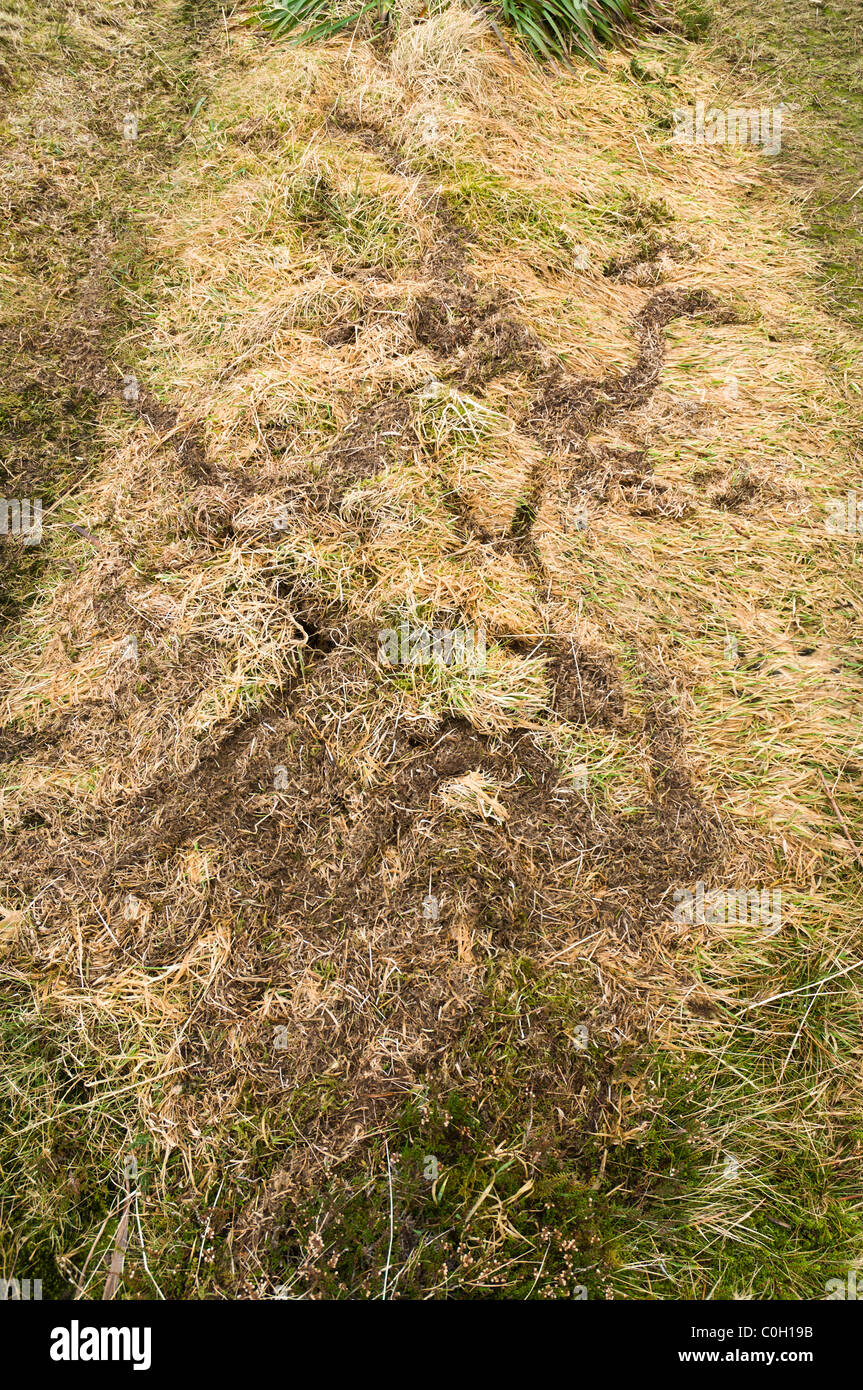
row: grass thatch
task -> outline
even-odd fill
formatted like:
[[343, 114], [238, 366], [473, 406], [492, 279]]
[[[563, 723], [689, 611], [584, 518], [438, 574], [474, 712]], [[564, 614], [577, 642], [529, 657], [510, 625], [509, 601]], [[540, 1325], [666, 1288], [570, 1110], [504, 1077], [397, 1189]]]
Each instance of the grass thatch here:
[[[3, 1108], [0, 1276], [42, 1277], [46, 1297], [100, 1293], [121, 1220], [131, 1235], [117, 1297], [574, 1297], [816, 1297], [860, 1255], [860, 863], [860, 633], [859, 538], [824, 531], [825, 502], [857, 485], [862, 340], [825, 302], [819, 249], [799, 237], [807, 190], [754, 150], [672, 145], [670, 110], [733, 80], [699, 27], [655, 32], [638, 74], [619, 52], [566, 76], [508, 56], [480, 19], [455, 5], [405, 26], [388, 45], [348, 34], [314, 47], [272, 45], [238, 15], [115, 0], [43, 13], [19, 0], [5, 26], [7, 161], [2, 198], [26, 232], [3, 251], [6, 493], [45, 498], [43, 546], [2, 541], [8, 588], [1, 648]], [[485, 632], [483, 663], [394, 667], [380, 659], [378, 632], [403, 625]], [[711, 890], [782, 889], [783, 925], [681, 920], [673, 896], [701, 881]], [[732, 90], [740, 106], [776, 96], [749, 72]], [[126, 108], [138, 114], [138, 141], [121, 139]]]

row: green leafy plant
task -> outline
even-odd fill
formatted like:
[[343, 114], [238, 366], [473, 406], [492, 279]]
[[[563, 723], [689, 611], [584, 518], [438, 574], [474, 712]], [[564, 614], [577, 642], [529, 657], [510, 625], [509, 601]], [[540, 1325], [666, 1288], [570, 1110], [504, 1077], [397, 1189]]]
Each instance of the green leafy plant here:
[[329, 38], [348, 26], [355, 24], [369, 11], [376, 10], [381, 17], [384, 9], [378, 0], [373, 0], [344, 15], [338, 15], [338, 0], [282, 0], [274, 5], [264, 5], [256, 14], [257, 20], [277, 38], [290, 38], [297, 43]]
[[622, 26], [634, 18], [631, 0], [501, 0], [500, 13], [505, 21], [513, 27], [529, 48], [540, 57], [554, 59], [565, 58], [574, 51], [596, 57], [595, 39], [607, 44], [612, 42]]
[[[499, 0], [494, 4], [481, 9], [491, 21], [499, 19], [516, 31], [527, 47], [539, 58], [565, 60], [572, 52], [596, 57], [596, 43], [610, 44], [622, 27], [634, 18], [633, 0]], [[371, 0], [345, 14], [339, 0], [277, 0], [276, 4], [263, 4], [254, 17], [277, 38], [287, 38], [296, 43], [325, 39], [369, 16], [373, 29], [389, 23], [392, 14], [381, 0]]]

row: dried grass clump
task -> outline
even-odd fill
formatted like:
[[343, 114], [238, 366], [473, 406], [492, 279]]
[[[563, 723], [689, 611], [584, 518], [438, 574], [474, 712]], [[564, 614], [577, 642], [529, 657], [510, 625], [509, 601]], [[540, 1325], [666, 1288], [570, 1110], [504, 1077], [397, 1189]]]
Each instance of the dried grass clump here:
[[389, 69], [396, 82], [418, 100], [433, 98], [437, 101], [451, 93], [478, 105], [483, 103], [498, 62], [487, 53], [488, 27], [476, 12], [453, 3], [437, 14], [430, 14], [420, 22], [402, 28], [389, 57]]

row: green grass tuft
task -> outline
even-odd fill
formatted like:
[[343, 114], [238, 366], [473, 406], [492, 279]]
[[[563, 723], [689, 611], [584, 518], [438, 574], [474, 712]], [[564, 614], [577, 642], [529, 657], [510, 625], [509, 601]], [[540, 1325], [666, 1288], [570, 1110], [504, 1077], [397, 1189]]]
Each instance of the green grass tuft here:
[[[597, 44], [611, 44], [624, 26], [634, 19], [634, 11], [630, 0], [502, 0], [486, 11], [491, 19], [500, 19], [513, 29], [532, 53], [542, 59], [565, 59], [576, 53], [595, 58]], [[275, 4], [265, 4], [256, 11], [255, 19], [277, 38], [299, 43], [331, 38], [344, 29], [357, 26], [365, 17], [376, 32], [391, 24], [392, 11], [376, 0], [372, 0], [346, 13], [337, 0], [280, 0]]]

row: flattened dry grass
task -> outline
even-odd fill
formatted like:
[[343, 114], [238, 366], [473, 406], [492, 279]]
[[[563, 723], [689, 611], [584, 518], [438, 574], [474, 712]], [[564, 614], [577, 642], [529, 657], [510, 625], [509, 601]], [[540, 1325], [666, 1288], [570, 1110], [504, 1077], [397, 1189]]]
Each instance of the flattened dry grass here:
[[[347, 39], [312, 49], [271, 48], [236, 23], [213, 33], [192, 67], [209, 94], [138, 199], [135, 272], [122, 278], [130, 327], [111, 365], [141, 383], [138, 406], [100, 398], [101, 463], [54, 512], [37, 591], [3, 644], [4, 971], [10, 1120], [39, 1161], [4, 1160], [19, 1189], [5, 1272], [44, 1273], [53, 1291], [92, 1291], [118, 1217], [123, 1156], [138, 1155], [142, 1249], [129, 1249], [122, 1296], [363, 1297], [392, 1297], [815, 1296], [859, 1251], [860, 882], [847, 839], [858, 834], [860, 626], [857, 541], [824, 533], [825, 500], [855, 484], [861, 342], [818, 307], [814, 255], [794, 238], [795, 197], [754, 151], [672, 147], [657, 103], [620, 54], [568, 77], [513, 65], [478, 21], [455, 7], [403, 32], [389, 51]], [[402, 624], [486, 632], [485, 666], [389, 668], [379, 659], [377, 633]], [[672, 895], [700, 879], [721, 889], [782, 885], [783, 927], [678, 922]], [[665, 357], [638, 397], [634, 320], [658, 286], [712, 294], [660, 330]], [[540, 439], [530, 409], [550, 387], [570, 393], [569, 424]], [[699, 47], [677, 41], [677, 94], [706, 67]], [[600, 381], [630, 383], [631, 400], [588, 413]], [[850, 824], [844, 831], [822, 789], [823, 770]], [[399, 1237], [388, 1263], [389, 1192], [393, 1190]]]

